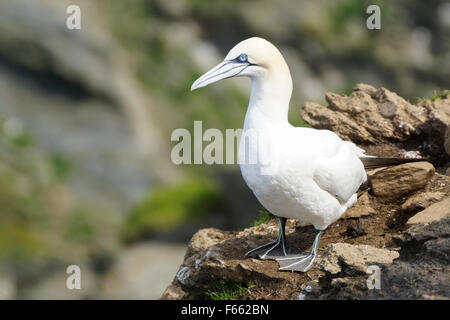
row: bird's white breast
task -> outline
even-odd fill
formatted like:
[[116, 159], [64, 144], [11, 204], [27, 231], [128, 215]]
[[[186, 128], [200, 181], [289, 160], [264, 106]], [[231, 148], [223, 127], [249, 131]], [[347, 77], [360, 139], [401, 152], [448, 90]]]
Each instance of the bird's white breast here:
[[[244, 127], [244, 135], [240, 142], [239, 155], [241, 171], [244, 179], [255, 195], [265, 208], [275, 215], [288, 218], [294, 218], [308, 224], [312, 224], [319, 229], [323, 229], [336, 220], [356, 201], [356, 191], [365, 178], [365, 171], [357, 156], [350, 147], [332, 132], [305, 128], [296, 128], [287, 123], [283, 124], [274, 124], [263, 114], [254, 109], [248, 111]], [[347, 180], [339, 182], [340, 176], [332, 173], [343, 169], [348, 171]], [[249, 152], [253, 157], [257, 154], [257, 161], [249, 163]], [[317, 184], [317, 170], [321, 170], [318, 178], [325, 186]], [[334, 156], [339, 163], [330, 162], [328, 167], [327, 159], [333, 160]], [[251, 138], [245, 138], [245, 134], [251, 131]], [[340, 192], [340, 183], [345, 192]], [[338, 189], [337, 195], [331, 193]], [[327, 184], [332, 185], [327, 190]]]

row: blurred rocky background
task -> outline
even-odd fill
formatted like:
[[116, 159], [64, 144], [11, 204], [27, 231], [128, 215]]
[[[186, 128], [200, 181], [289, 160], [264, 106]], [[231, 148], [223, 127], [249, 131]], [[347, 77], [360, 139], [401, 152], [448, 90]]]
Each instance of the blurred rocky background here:
[[[0, 299], [93, 298], [158, 298], [177, 271], [186, 249], [186, 243], [198, 228], [209, 226], [233, 231], [248, 226], [257, 218], [260, 207], [242, 181], [237, 166], [174, 166], [170, 160], [171, 134], [176, 127], [192, 130], [194, 120], [203, 120], [203, 128], [238, 128], [242, 126], [248, 99], [249, 82], [244, 79], [226, 81], [223, 85], [192, 93], [188, 90], [193, 80], [218, 62], [233, 45], [250, 36], [263, 36], [280, 47], [290, 67], [294, 82], [290, 119], [294, 125], [305, 125], [298, 112], [306, 100], [325, 105], [325, 92], [348, 93], [359, 82], [390, 89], [411, 102], [420, 103], [442, 95], [450, 86], [450, 4], [446, 1], [401, 0], [396, 2], [351, 0], [327, 1], [282, 1], [128, 0], [1, 0], [0, 5]], [[71, 264], [80, 265], [82, 272], [82, 290], [67, 290], [65, 268]], [[367, 30], [365, 10], [370, 3], [381, 7], [381, 30]], [[71, 3], [81, 6], [81, 30], [68, 30], [66, 9]], [[436, 170], [445, 170], [446, 161], [436, 157]]]

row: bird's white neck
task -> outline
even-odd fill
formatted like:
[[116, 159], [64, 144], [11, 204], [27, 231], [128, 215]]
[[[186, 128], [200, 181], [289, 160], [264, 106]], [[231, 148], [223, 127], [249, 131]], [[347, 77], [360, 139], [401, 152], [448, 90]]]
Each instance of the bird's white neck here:
[[252, 82], [250, 99], [245, 121], [244, 128], [248, 128], [258, 126], [259, 121], [254, 122], [255, 118], [266, 118], [272, 125], [288, 125], [288, 118], [289, 104], [292, 92], [292, 79], [287, 65], [284, 62], [284, 66], [280, 69], [270, 70], [266, 73], [258, 77], [253, 77]]

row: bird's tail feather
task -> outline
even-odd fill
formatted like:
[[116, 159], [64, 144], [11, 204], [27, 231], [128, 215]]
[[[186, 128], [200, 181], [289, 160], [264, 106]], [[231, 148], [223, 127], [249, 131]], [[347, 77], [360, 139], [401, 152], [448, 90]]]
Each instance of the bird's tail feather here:
[[366, 169], [370, 169], [389, 166], [402, 164], [405, 163], [423, 161], [427, 161], [427, 159], [423, 158], [410, 158], [390, 157], [361, 157], [360, 159]]

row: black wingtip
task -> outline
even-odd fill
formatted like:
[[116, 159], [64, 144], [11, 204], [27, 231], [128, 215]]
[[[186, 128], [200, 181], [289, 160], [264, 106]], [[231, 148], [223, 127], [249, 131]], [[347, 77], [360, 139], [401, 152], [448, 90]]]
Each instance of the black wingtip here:
[[405, 163], [414, 162], [429, 161], [429, 159], [427, 158], [410, 158], [390, 157], [370, 157], [366, 158], [360, 158], [363, 164], [366, 169], [371, 169], [389, 166], [397, 165]]

